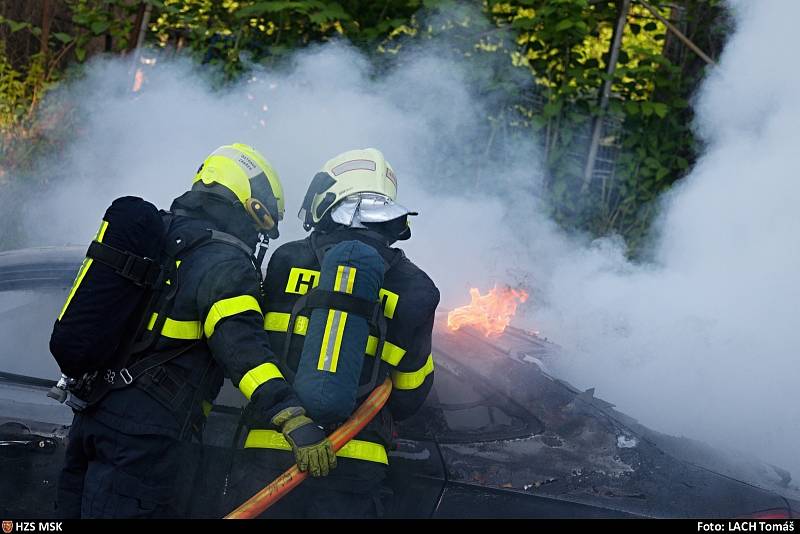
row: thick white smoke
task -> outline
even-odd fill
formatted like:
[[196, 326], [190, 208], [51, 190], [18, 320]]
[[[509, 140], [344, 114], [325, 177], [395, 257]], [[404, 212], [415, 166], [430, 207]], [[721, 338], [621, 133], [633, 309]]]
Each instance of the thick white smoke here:
[[[800, 86], [800, 74], [780, 53], [792, 49], [790, 25], [800, 16], [800, 5], [792, 0], [766, 3], [741, 2], [738, 29], [697, 101], [698, 126], [709, 148], [689, 177], [666, 200], [655, 265], [629, 264], [618, 241], [611, 239], [588, 244], [564, 237], [537, 207], [539, 166], [533, 138], [506, 153], [517, 154], [482, 173], [475, 168], [475, 153], [491, 153], [471, 135], [483, 125], [484, 107], [471, 94], [464, 70], [432, 52], [377, 76], [362, 55], [342, 45], [329, 45], [298, 54], [292, 68], [280, 72], [255, 70], [251, 81], [219, 92], [212, 91], [197, 68], [181, 61], [160, 62], [148, 71], [145, 89], [132, 96], [128, 63], [98, 60], [84, 78], [64, 90], [79, 103], [86, 122], [63, 158], [41, 162], [42, 172], [53, 176], [54, 189], [27, 206], [32, 244], [87, 243], [111, 199], [124, 194], [142, 195], [164, 207], [187, 187], [201, 160], [218, 145], [237, 141], [250, 143], [265, 153], [283, 178], [287, 197], [287, 217], [281, 224], [281, 243], [304, 235], [295, 214], [310, 178], [329, 157], [350, 148], [374, 146], [383, 150], [399, 177], [399, 201], [422, 213], [414, 222], [414, 237], [402, 246], [442, 289], [444, 306], [464, 304], [470, 285], [486, 289], [497, 281], [524, 278], [534, 286], [526, 315], [531, 325], [567, 349], [558, 371], [581, 386], [596, 386], [599, 394], [650, 427], [758, 452], [763, 459], [800, 471], [795, 445], [800, 439], [800, 362], [800, 309], [799, 183], [794, 175], [800, 107], [794, 93]], [[470, 196], [460, 193], [464, 183], [481, 185]]]
[[[145, 87], [135, 95], [131, 92], [132, 78], [128, 63], [116, 60], [96, 61], [82, 80], [66, 88], [67, 100], [77, 104], [86, 121], [65, 156], [41, 162], [41, 172], [52, 176], [53, 190], [28, 204], [30, 244], [83, 243], [92, 236], [105, 207], [118, 195], [140, 195], [166, 208], [172, 199], [188, 189], [199, 164], [214, 147], [233, 142], [247, 142], [262, 151], [280, 174], [286, 194], [286, 219], [280, 224], [281, 238], [276, 244], [305, 236], [296, 214], [310, 180], [326, 160], [347, 149], [373, 146], [382, 150], [399, 175], [399, 201], [422, 214], [413, 221], [414, 237], [403, 246], [447, 293], [461, 299], [470, 287], [498, 277], [507, 263], [491, 260], [501, 234], [510, 240], [514, 234], [504, 221], [505, 206], [493, 196], [538, 173], [526, 157], [507, 163], [501, 172], [488, 175], [490, 196], [471, 201], [459, 194], [459, 188], [442, 183], [441, 169], [473, 186], [475, 174], [472, 136], [483, 123], [486, 111], [472, 99], [461, 68], [425, 52], [382, 76], [374, 77], [366, 60], [357, 51], [342, 44], [332, 44], [298, 54], [287, 72], [266, 72], [256, 68], [247, 82], [215, 92], [205, 80], [203, 69], [179, 60], [160, 62], [146, 73]], [[49, 215], [47, 227], [40, 224], [42, 209]], [[431, 189], [446, 190], [448, 194], [431, 195]], [[520, 151], [531, 155], [536, 143]]]
[[800, 102], [797, 97], [800, 74], [785, 57], [791, 47], [792, 24], [800, 14], [800, 4], [789, 0], [780, 2], [738, 2], [734, 7], [738, 26], [721, 59], [704, 84], [696, 102], [698, 130], [707, 144], [706, 152], [687, 178], [666, 198], [656, 265], [636, 266], [626, 263], [615, 246], [571, 251], [549, 279], [545, 291], [550, 308], [539, 313], [539, 326], [570, 349], [571, 359], [562, 370], [581, 384], [598, 386], [598, 393], [653, 427], [755, 452], [762, 458], [800, 473], [797, 444], [800, 440], [800, 220], [800, 182], [797, 171], [797, 148], [800, 144]]

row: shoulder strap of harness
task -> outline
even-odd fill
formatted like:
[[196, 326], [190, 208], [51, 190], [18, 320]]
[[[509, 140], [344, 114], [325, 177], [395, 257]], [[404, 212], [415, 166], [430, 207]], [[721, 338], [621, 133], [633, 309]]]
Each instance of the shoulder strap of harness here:
[[139, 256], [128, 251], [123, 251], [104, 243], [93, 240], [87, 251], [86, 256], [113, 269], [115, 273], [131, 281], [138, 286], [149, 288], [154, 286], [161, 272], [161, 266], [153, 259]]
[[[179, 284], [175, 275], [177, 273], [176, 262], [177, 258], [202, 245], [211, 242], [223, 243], [235, 247], [241, 251], [252, 261], [252, 252], [243, 241], [232, 235], [224, 232], [212, 229], [207, 229], [203, 231], [176, 237], [165, 244], [165, 256], [164, 267], [168, 276], [161, 281], [163, 289], [156, 294], [153, 301], [144, 314], [143, 322], [149, 321], [149, 312], [154, 310], [158, 318], [149, 333], [141, 324], [135, 338], [142, 338], [131, 351], [130, 356], [140, 353], [150, 348], [157, 338], [172, 308]], [[161, 354], [143, 358], [137, 361], [137, 364], [144, 362], [144, 365], [137, 365], [138, 374], [133, 371], [133, 366], [128, 371], [133, 380], [152, 367], [166, 363], [184, 352], [180, 351], [160, 362], [165, 356]], [[164, 212], [165, 220], [173, 221], [175, 215], [184, 216], [183, 210], [175, 210], [175, 212]], [[167, 288], [165, 281], [170, 278], [174, 280]], [[169, 224], [166, 224], [167, 232], [169, 232]], [[198, 341], [188, 346], [197, 345]], [[120, 372], [125, 372], [125, 367]], [[151, 366], [148, 362], [154, 362]]]
[[[192, 236], [179, 236], [177, 243], [167, 243], [166, 253], [174, 257], [180, 254], [185, 254], [190, 249], [195, 247], [200, 244], [211, 241], [227, 244], [233, 246], [249, 256], [253, 255], [253, 249], [245, 244], [242, 240], [231, 234], [218, 230], [208, 229], [204, 232], [210, 232], [210, 236], [207, 234], [200, 234]], [[171, 212], [163, 212], [170, 217], [176, 216], [192, 217], [191, 213], [183, 209], [176, 209]]]

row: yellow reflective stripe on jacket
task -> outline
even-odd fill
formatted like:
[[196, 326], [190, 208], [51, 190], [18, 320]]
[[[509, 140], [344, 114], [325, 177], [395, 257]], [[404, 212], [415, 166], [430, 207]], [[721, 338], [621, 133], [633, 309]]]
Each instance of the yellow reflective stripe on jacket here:
[[384, 316], [389, 319], [393, 319], [395, 312], [399, 299], [399, 295], [395, 293], [382, 288], [379, 291], [379, 299], [383, 304]]
[[[174, 320], [170, 318], [166, 318], [160, 334], [165, 337], [184, 340], [194, 340], [202, 338], [202, 328], [199, 321], [182, 321]], [[159, 314], [153, 313], [147, 327], [148, 330], [153, 330]]]
[[[277, 312], [268, 312], [265, 316], [264, 328], [268, 331], [277, 332], [285, 332], [287, 331], [290, 318], [290, 314]], [[307, 316], [298, 315], [296, 318], [294, 328], [294, 333], [300, 335], [305, 335], [307, 331], [309, 320]]]
[[[382, 360], [393, 366], [397, 366], [407, 351], [404, 349], [387, 341], [384, 341], [381, 357]], [[373, 336], [369, 336], [365, 353], [371, 356], [375, 356], [379, 339]]]
[[[63, 307], [57, 319], [61, 320], [76, 292], [93, 262], [93, 259], [86, 257], [83, 261], [72, 287]], [[94, 240], [98, 242], [102, 243], [106, 231], [108, 226], [108, 221], [103, 220]]]
[[[265, 316], [265, 328], [267, 331], [280, 332], [287, 332], [290, 314], [279, 312], [268, 312]], [[407, 351], [385, 340], [382, 352], [382, 360], [393, 366], [397, 366]], [[295, 322], [294, 333], [300, 335], [306, 335], [308, 326], [308, 318], [303, 316], [298, 316]], [[377, 351], [378, 338], [374, 336], [369, 336], [368, 339], [365, 353], [373, 357]]]
[[255, 311], [261, 314], [261, 309], [257, 300], [252, 295], [243, 295], [235, 297], [229, 298], [218, 301], [213, 304], [206, 318], [204, 325], [204, 332], [206, 337], [209, 338], [213, 335], [215, 328], [218, 322], [223, 319], [231, 316], [249, 311]]
[[[340, 449], [336, 454], [337, 457], [341, 457], [387, 464], [388, 466], [388, 457], [385, 448], [381, 445], [376, 443], [360, 440], [351, 440]], [[264, 448], [291, 451], [292, 449], [290, 445], [283, 435], [279, 432], [274, 430], [260, 430], [258, 429], [249, 431], [244, 447], [247, 448]]]
[[277, 378], [284, 379], [283, 375], [275, 364], [267, 362], [260, 365], [252, 369], [245, 374], [239, 383], [238, 387], [248, 400], [249, 400], [256, 389], [263, 384], [272, 379]]
[[391, 375], [393, 387], [398, 390], [409, 390], [418, 388], [422, 385], [426, 377], [434, 371], [434, 362], [431, 354], [429, 355], [425, 364], [419, 370], [411, 372], [406, 372], [392, 371]]
[[[223, 300], [214, 304], [206, 319], [204, 327], [199, 321], [183, 321], [166, 318], [160, 334], [171, 339], [190, 340], [202, 339], [204, 333], [209, 338], [213, 333], [217, 323], [224, 318], [247, 311], [254, 311], [261, 312], [259, 305], [254, 297], [246, 295]], [[158, 318], [158, 314], [153, 313], [146, 329], [152, 331]]]

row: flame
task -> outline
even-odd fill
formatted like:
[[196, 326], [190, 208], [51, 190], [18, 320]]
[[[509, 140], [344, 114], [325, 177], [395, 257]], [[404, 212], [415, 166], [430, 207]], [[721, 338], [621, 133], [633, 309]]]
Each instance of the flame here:
[[470, 288], [471, 304], [452, 310], [448, 315], [448, 328], [454, 332], [463, 326], [471, 326], [480, 330], [488, 337], [502, 334], [515, 314], [518, 304], [526, 301], [529, 295], [526, 291], [513, 289], [507, 286], [500, 287], [496, 286], [485, 295], [481, 295], [477, 288]]
[[137, 68], [135, 72], [134, 80], [134, 84], [132, 88], [132, 92], [136, 92], [140, 91], [144, 82], [144, 73], [141, 68]]

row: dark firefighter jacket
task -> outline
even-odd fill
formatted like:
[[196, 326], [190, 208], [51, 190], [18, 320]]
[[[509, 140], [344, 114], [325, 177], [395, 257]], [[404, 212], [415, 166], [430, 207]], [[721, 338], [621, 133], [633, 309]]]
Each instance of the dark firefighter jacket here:
[[[281, 374], [263, 326], [259, 272], [253, 264], [251, 256], [240, 248], [220, 242], [210, 241], [188, 250], [184, 257], [178, 257], [177, 278], [168, 283], [178, 285], [174, 304], [149, 354], [189, 347], [186, 352], [139, 378], [129, 387], [110, 392], [94, 409], [94, 417], [120, 431], [133, 434], [161, 434], [184, 439], [194, 427], [198, 430], [226, 376], [249, 398], [251, 412], [267, 421], [279, 410], [300, 403]], [[215, 229], [234, 235], [249, 245], [255, 246], [257, 235], [247, 221], [243, 210], [231, 210], [230, 204], [207, 193], [189, 192], [175, 200], [171, 209], [181, 214], [175, 216], [166, 238], [173, 239], [191, 232]]]
[[[381, 362], [393, 381], [393, 390], [385, 410], [396, 420], [402, 420], [412, 415], [420, 408], [432, 386], [434, 365], [431, 350], [434, 314], [439, 301], [439, 291], [430, 278], [398, 249], [390, 248], [378, 233], [363, 229], [342, 228], [328, 233], [315, 232], [316, 246], [320, 248], [346, 240], [358, 240], [373, 246], [391, 267], [385, 275], [383, 288], [380, 292], [387, 324], [387, 332]], [[265, 308], [265, 329], [270, 333], [270, 344], [278, 354], [282, 354], [291, 310], [297, 299], [318, 284], [320, 265], [312, 246], [312, 236], [305, 239], [284, 244], [275, 251], [270, 260], [264, 284]], [[291, 340], [287, 364], [292, 370], [296, 369], [302, 349], [307, 319], [298, 317]], [[366, 351], [361, 383], [369, 383], [378, 338], [370, 336]], [[385, 452], [377, 451], [377, 455], [352, 455], [385, 462]], [[358, 437], [372, 441], [388, 441], [374, 439], [369, 427]], [[269, 447], [270, 439], [265, 439], [260, 446]], [[300, 314], [307, 318], [311, 310], [305, 310]], [[380, 419], [386, 420], [387, 413], [382, 413]]]

